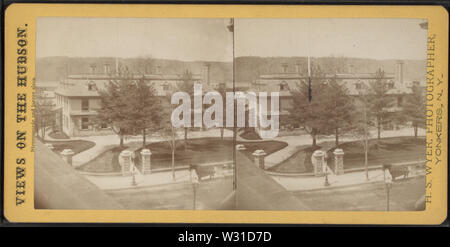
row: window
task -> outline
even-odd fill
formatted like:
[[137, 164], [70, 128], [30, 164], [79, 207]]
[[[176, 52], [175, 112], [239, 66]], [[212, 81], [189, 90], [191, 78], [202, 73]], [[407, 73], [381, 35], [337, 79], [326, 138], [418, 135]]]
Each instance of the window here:
[[87, 130], [89, 127], [89, 119], [88, 117], [85, 117], [81, 118], [81, 129], [83, 130]]
[[81, 103], [82, 107], [82, 111], [89, 111], [89, 99], [82, 99]]
[[398, 96], [397, 102], [397, 106], [400, 107], [402, 106], [403, 102], [403, 96]]
[[100, 128], [104, 129], [107, 128], [108, 128], [108, 127], [107, 123], [101, 123], [100, 126]]
[[88, 88], [89, 91], [94, 91], [96, 88], [95, 84], [92, 80], [90, 83], [89, 81]]
[[358, 89], [362, 89], [362, 85], [359, 81], [359, 83], [355, 83], [355, 88]]

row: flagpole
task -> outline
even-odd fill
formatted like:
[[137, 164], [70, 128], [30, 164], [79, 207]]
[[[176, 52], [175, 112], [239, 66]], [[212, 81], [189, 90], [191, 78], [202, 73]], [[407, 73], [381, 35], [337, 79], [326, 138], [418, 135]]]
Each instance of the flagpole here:
[[310, 103], [312, 99], [311, 79], [311, 75], [310, 62], [310, 58], [308, 55], [308, 99]]
[[308, 20], [307, 27], [307, 54], [308, 72], [308, 101], [311, 102], [312, 98], [311, 80], [311, 63], [310, 58], [309, 41], [309, 22]]

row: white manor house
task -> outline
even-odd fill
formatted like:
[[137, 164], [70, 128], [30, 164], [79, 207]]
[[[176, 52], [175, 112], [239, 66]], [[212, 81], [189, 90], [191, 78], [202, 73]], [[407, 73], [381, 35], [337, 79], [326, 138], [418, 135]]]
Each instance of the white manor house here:
[[[95, 118], [101, 106], [101, 100], [99, 91], [105, 88], [106, 84], [111, 81], [124, 79], [124, 76], [116, 73], [108, 73], [109, 69], [105, 67], [104, 73], [95, 73], [95, 71], [89, 74], [77, 75], [68, 75], [66, 79], [60, 81], [58, 88], [55, 91], [55, 99], [56, 129], [63, 132], [70, 137], [75, 137], [112, 134], [112, 129], [105, 123], [99, 123]], [[178, 83], [185, 81], [185, 74], [145, 74], [143, 75], [130, 75], [134, 79], [144, 79], [146, 83], [151, 84], [155, 90], [158, 96], [164, 97], [176, 87]], [[209, 86], [211, 86], [210, 79], [210, 65], [206, 63], [201, 74], [191, 74], [189, 80]], [[129, 74], [126, 78], [130, 78]]]

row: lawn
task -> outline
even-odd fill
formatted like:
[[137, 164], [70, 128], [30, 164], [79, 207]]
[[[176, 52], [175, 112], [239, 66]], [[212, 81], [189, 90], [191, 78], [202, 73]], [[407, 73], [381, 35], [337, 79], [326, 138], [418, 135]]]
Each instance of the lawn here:
[[314, 151], [321, 148], [320, 146], [303, 146], [305, 147], [300, 147], [299, 151], [298, 151], [293, 155], [286, 160], [279, 164], [268, 169], [270, 171], [284, 173], [309, 173], [313, 172], [313, 166], [311, 160], [311, 156]]
[[[190, 164], [198, 164], [214, 162], [231, 161], [232, 159], [232, 149], [233, 143], [231, 139], [209, 138], [204, 138], [200, 139], [188, 139], [188, 144], [185, 149], [184, 140], [176, 140], [175, 161], [175, 166], [186, 166]], [[80, 167], [79, 169], [84, 171], [108, 173], [109, 172], [120, 172], [120, 166], [118, 161], [118, 157], [121, 151], [125, 150], [128, 147], [115, 147], [101, 154], [91, 161]], [[147, 144], [146, 148], [151, 150], [152, 154], [151, 159], [151, 163], [152, 169], [169, 168], [172, 166], [172, 154], [170, 146], [168, 142], [157, 142], [155, 143]], [[140, 154], [142, 148], [135, 150], [135, 163], [138, 169], [141, 169]]]
[[262, 138], [253, 130], [245, 130], [241, 135], [240, 133], [240, 137], [246, 140], [262, 140]]
[[[380, 145], [377, 145], [377, 139], [373, 139], [369, 141], [368, 164], [370, 166], [378, 166], [385, 162], [388, 163], [394, 163], [414, 161], [425, 160], [426, 144], [425, 138], [403, 137], [393, 137], [391, 138], [382, 138], [380, 141]], [[360, 142], [354, 141], [356, 142], [349, 142], [339, 145], [339, 148], [343, 149], [345, 154], [344, 157], [344, 170], [363, 167], [365, 156], [363, 147]], [[334, 162], [330, 162], [330, 168], [334, 169]], [[334, 149], [329, 150], [333, 151]]]
[[243, 144], [245, 147], [244, 154], [253, 159], [253, 157], [252, 153], [256, 150], [260, 150], [260, 149], [264, 150], [267, 155], [271, 154], [279, 150], [280, 150], [288, 145], [287, 143], [279, 141], [260, 141], [256, 142], [237, 142], [237, 144]]
[[90, 141], [82, 140], [73, 140], [71, 141], [45, 141], [45, 143], [49, 143], [53, 145], [54, 149], [52, 151], [58, 154], [59, 154], [65, 149], [70, 149], [76, 154], [91, 148], [95, 146], [95, 143]]
[[[369, 145], [368, 162], [369, 166], [376, 166], [380, 165], [384, 162], [393, 163], [423, 160], [425, 160], [425, 138], [403, 137], [394, 137], [392, 138], [382, 138], [379, 145], [377, 145], [377, 140], [373, 139], [369, 141]], [[308, 146], [300, 147], [299, 151], [283, 162], [267, 170], [271, 171], [285, 173], [309, 173], [313, 172], [313, 167], [311, 161], [311, 157], [313, 152], [318, 149], [328, 150], [329, 159], [328, 164], [331, 169], [334, 169], [334, 161], [332, 152], [334, 151], [333, 142], [327, 142], [315, 147]], [[363, 147], [359, 141], [354, 141], [340, 144], [339, 147], [344, 150], [344, 170], [359, 168], [364, 167], [364, 151]]]
[[105, 173], [114, 172], [120, 172], [121, 168], [119, 164], [118, 159], [120, 152], [126, 149], [127, 147], [125, 146], [123, 147], [115, 147], [101, 154], [92, 160], [85, 164], [77, 168], [78, 169], [82, 171], [93, 172]]
[[69, 136], [68, 136], [64, 133], [60, 131], [53, 131], [49, 133], [48, 136], [54, 139], [70, 139]]
[[[191, 164], [195, 164], [199, 165], [209, 163], [232, 161], [233, 140], [230, 138], [219, 139], [221, 138], [203, 138], [199, 139], [188, 139], [188, 145], [184, 147], [184, 140], [178, 140], [175, 153], [175, 166], [187, 166]], [[79, 168], [80, 170], [92, 172], [120, 172], [120, 166], [118, 162], [118, 157], [121, 151], [127, 148], [116, 147], [101, 154], [97, 157]], [[152, 169], [169, 168], [172, 166], [172, 155], [169, 143], [165, 142], [158, 142], [147, 144], [146, 148], [150, 149], [152, 153], [151, 160]], [[244, 153], [250, 156], [257, 149], [264, 149], [269, 154], [279, 150], [287, 146], [287, 143], [276, 141], [260, 141], [262, 142], [243, 143], [247, 148]], [[141, 148], [135, 151], [135, 162], [138, 169], [141, 169], [140, 154]]]
[[[199, 139], [188, 139], [186, 148], [184, 145], [184, 140], [180, 140], [176, 141], [175, 160], [175, 166], [187, 166], [191, 164], [199, 164], [232, 161], [232, 149], [233, 143], [232, 139], [226, 138], [222, 139], [218, 138], [203, 138]], [[152, 169], [165, 168], [170, 168], [172, 165], [172, 152], [168, 142], [158, 142], [146, 145], [146, 148], [150, 149], [152, 153], [151, 159]], [[140, 168], [139, 156], [137, 154], [136, 164]], [[137, 149], [137, 153], [140, 153], [141, 149]]]

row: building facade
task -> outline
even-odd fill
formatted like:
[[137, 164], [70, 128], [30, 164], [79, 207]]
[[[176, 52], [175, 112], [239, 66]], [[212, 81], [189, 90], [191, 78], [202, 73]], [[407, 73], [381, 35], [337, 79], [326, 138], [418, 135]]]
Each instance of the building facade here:
[[[126, 79], [138, 80], [143, 79], [148, 85], [152, 85], [157, 96], [165, 98], [176, 89], [179, 84], [185, 81], [187, 72], [173, 75], [161, 74], [130, 75], [112, 74], [105, 67], [105, 73], [95, 73], [95, 71], [89, 74], [81, 75], [69, 75], [66, 79], [61, 81], [59, 86], [55, 91], [55, 97], [56, 105], [55, 109], [56, 119], [56, 128], [70, 137], [105, 135], [114, 134], [113, 129], [106, 123], [99, 122], [97, 117], [98, 111], [101, 107], [101, 103], [100, 90], [104, 90], [108, 82]], [[204, 88], [212, 87], [210, 80], [209, 65], [205, 65], [204, 70], [201, 74], [189, 74], [189, 80], [195, 83], [201, 83]]]
[[[293, 127], [287, 121], [283, 121], [289, 116], [289, 112], [294, 109], [293, 100], [293, 91], [299, 90], [299, 85], [308, 83], [309, 76], [300, 70], [299, 64], [295, 64], [295, 72], [287, 72], [288, 64], [282, 64], [281, 69], [281, 73], [261, 74], [252, 84], [250, 91], [260, 91], [269, 93], [272, 92], [279, 92], [280, 98], [279, 97], [280, 107], [279, 113], [280, 123], [280, 129]], [[387, 109], [388, 115], [398, 114], [402, 109], [406, 96], [412, 93], [412, 86], [422, 86], [423, 83], [418, 81], [405, 81], [403, 73], [404, 69], [404, 63], [400, 59], [396, 64], [395, 73], [384, 75], [383, 80], [386, 84], [388, 88], [386, 94], [390, 102]], [[356, 105], [360, 104], [366, 92], [363, 90], [368, 88], [370, 83], [377, 79], [376, 73], [355, 73], [351, 64], [347, 73], [322, 74], [321, 78], [312, 76], [312, 83], [318, 79], [324, 81], [331, 80], [335, 80], [342, 85], [346, 87], [348, 94], [354, 98]], [[383, 124], [383, 129], [392, 129], [397, 127], [395, 123], [388, 119], [394, 119], [388, 116]]]

